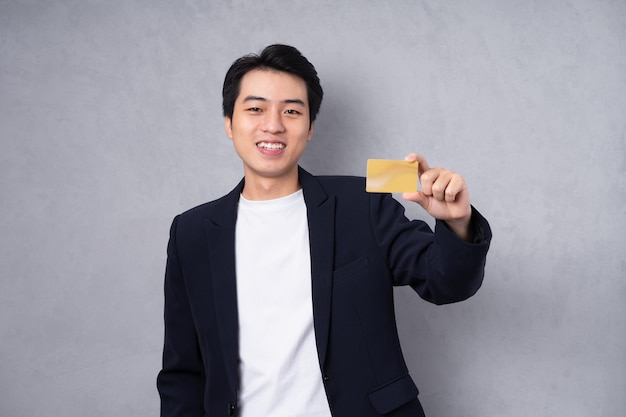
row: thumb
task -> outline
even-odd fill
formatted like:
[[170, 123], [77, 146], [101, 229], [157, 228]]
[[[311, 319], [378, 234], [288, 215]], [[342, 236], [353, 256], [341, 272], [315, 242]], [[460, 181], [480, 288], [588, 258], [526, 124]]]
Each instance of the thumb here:
[[405, 160], [407, 161], [414, 162], [418, 162], [418, 173], [421, 177], [421, 173], [422, 174], [430, 169], [429, 165], [427, 161], [423, 155], [416, 153], [410, 153], [406, 155]]
[[427, 210], [429, 205], [430, 205], [430, 201], [429, 197], [422, 192], [421, 191], [417, 191], [415, 192], [403, 192], [402, 196], [404, 200], [416, 202], [426, 210]]

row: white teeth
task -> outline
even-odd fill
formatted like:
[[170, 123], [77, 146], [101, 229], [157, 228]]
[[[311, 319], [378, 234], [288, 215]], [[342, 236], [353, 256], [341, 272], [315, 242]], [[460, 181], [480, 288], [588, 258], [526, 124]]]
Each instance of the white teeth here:
[[281, 143], [273, 143], [261, 142], [256, 145], [259, 147], [268, 150], [275, 150], [284, 149], [285, 145]]

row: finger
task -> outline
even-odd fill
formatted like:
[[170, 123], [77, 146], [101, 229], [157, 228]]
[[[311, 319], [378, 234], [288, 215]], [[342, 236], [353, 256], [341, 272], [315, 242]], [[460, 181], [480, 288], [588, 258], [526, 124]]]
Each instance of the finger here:
[[445, 193], [445, 201], [450, 202], [456, 201], [457, 197], [462, 191], [466, 189], [466, 184], [464, 179], [461, 175], [457, 174], [453, 174], [446, 188]]
[[423, 193], [418, 191], [416, 192], [405, 192], [402, 196], [404, 200], [415, 202], [419, 204], [421, 206], [426, 210], [427, 210], [430, 202], [429, 198]]
[[451, 171], [447, 170], [441, 170], [437, 178], [431, 186], [431, 190], [433, 197], [440, 201], [445, 201], [452, 202], [456, 200], [457, 195], [466, 188], [465, 182], [462, 176]]
[[429, 196], [433, 195], [434, 191], [433, 192], [433, 187], [438, 179], [443, 169], [439, 167], [429, 169], [420, 175], [420, 182], [422, 189], [423, 193]]
[[440, 201], [445, 200], [446, 196], [446, 191], [449, 185], [452, 178], [452, 172], [447, 170], [439, 169], [437, 177], [433, 182], [431, 186], [431, 192], [434, 198]]
[[427, 161], [426, 161], [425, 157], [420, 154], [416, 153], [409, 153], [405, 158], [406, 161], [413, 162], [417, 161], [418, 163], [418, 175], [420, 175], [429, 170], [430, 168]]

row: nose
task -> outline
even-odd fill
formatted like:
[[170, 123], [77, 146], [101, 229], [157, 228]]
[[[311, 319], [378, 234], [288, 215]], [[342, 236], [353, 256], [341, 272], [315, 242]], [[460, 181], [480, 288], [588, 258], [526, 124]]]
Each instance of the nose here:
[[284, 131], [284, 125], [282, 121], [282, 114], [278, 111], [272, 110], [268, 110], [265, 114], [262, 127], [263, 131], [270, 133], [279, 133]]

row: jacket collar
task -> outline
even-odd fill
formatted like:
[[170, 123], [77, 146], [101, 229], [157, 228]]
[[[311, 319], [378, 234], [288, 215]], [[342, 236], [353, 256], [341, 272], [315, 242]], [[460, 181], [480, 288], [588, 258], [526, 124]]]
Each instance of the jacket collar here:
[[319, 181], [300, 167], [300, 180], [307, 208], [311, 262], [313, 313], [315, 334], [319, 360], [321, 368], [323, 369], [328, 341], [330, 323], [333, 259], [335, 240], [335, 196], [328, 196]]

